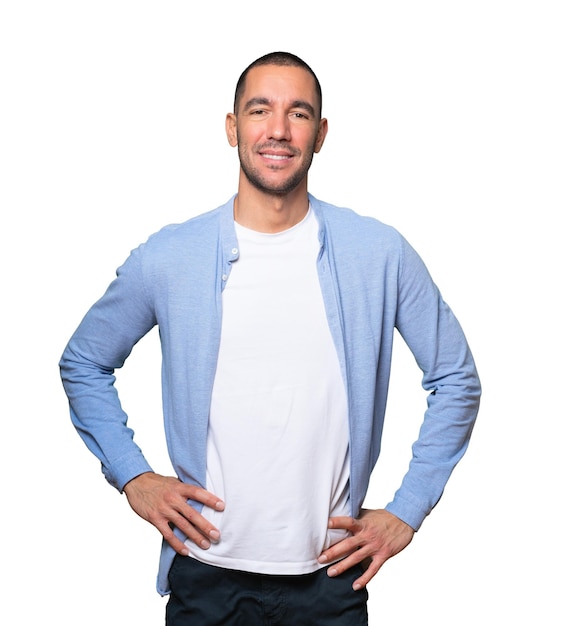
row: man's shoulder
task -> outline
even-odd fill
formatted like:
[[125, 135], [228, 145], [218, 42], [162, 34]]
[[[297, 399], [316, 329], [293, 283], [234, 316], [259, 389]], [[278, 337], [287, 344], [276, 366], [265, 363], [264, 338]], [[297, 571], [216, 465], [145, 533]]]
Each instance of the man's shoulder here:
[[401, 239], [402, 237], [398, 231], [392, 226], [374, 217], [363, 214], [353, 209], [336, 205], [311, 197], [311, 202], [318, 217], [321, 218], [326, 228], [331, 230], [335, 234], [341, 234], [346, 233], [353, 238], [367, 237], [365, 238]]
[[168, 224], [161, 228], [158, 232], [151, 236], [157, 238], [172, 238], [185, 236], [190, 237], [198, 234], [205, 235], [209, 235], [213, 233], [214, 229], [219, 227], [220, 218], [223, 206], [209, 210], [190, 218], [183, 222]]
[[220, 225], [223, 217], [229, 209], [230, 202], [197, 215], [183, 222], [167, 224], [148, 238], [145, 245], [150, 248], [165, 248], [169, 246], [180, 246], [183, 242], [192, 245], [202, 244], [207, 241], [211, 242], [216, 241], [220, 230]]

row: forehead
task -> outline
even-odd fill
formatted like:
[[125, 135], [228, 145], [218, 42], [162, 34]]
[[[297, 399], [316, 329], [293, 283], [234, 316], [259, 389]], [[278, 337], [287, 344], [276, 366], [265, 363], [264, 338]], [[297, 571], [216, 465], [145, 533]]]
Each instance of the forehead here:
[[267, 98], [272, 101], [285, 103], [301, 100], [309, 102], [316, 110], [318, 106], [318, 96], [315, 81], [312, 75], [303, 68], [294, 66], [263, 65], [252, 68], [247, 74], [240, 104], [245, 107], [247, 101], [253, 98]]

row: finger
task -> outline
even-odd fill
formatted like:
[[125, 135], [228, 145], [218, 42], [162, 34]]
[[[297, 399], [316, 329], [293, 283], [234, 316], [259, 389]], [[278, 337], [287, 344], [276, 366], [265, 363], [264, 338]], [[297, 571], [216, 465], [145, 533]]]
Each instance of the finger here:
[[200, 502], [205, 505], [218, 511], [223, 511], [225, 507], [225, 503], [218, 497], [214, 494], [203, 488], [183, 483], [184, 489], [181, 491], [183, 496], [188, 499]]
[[353, 590], [356, 591], [363, 588], [370, 582], [380, 569], [382, 563], [377, 563], [372, 559], [362, 575], [357, 579], [356, 579], [352, 585]]
[[174, 551], [184, 556], [189, 556], [189, 550], [185, 544], [176, 536], [169, 525], [167, 523], [166, 528], [162, 527], [157, 527], [160, 532], [165, 540], [171, 547]]
[[335, 562], [332, 566], [327, 569], [327, 575], [333, 578], [354, 567], [364, 560], [363, 550], [354, 550], [351, 554], [340, 560]]
[[[217, 542], [221, 536], [219, 530], [193, 506], [190, 502], [197, 501], [217, 511], [224, 511], [225, 503], [214, 494], [200, 487], [182, 483], [178, 496], [172, 505], [174, 511], [169, 517], [170, 521], [189, 538], [206, 550], [209, 546], [209, 542]], [[178, 517], [173, 514], [178, 512]]]
[[185, 500], [186, 494], [175, 498], [173, 502], [169, 502], [165, 508], [158, 511], [151, 521], [159, 530], [168, 543], [177, 551], [181, 553], [188, 553], [188, 549], [173, 533], [174, 528], [180, 530], [185, 536], [203, 549], [208, 549], [212, 542], [217, 542], [220, 537], [219, 530], [206, 518]]
[[328, 528], [333, 529], [344, 529], [349, 531], [353, 533], [357, 532], [361, 526], [359, 521], [354, 518], [347, 516], [339, 516], [337, 517], [331, 517], [328, 522]]
[[348, 516], [330, 517], [328, 524], [329, 529], [339, 529], [346, 530], [352, 534], [322, 552], [318, 559], [319, 563], [327, 563], [347, 556], [359, 548], [359, 540], [355, 537], [363, 527], [360, 521]]
[[349, 556], [359, 548], [358, 540], [352, 535], [351, 535], [324, 551], [322, 553], [318, 558], [319, 563], [324, 564], [344, 558]]
[[[183, 519], [187, 521], [187, 525], [178, 527], [191, 538], [194, 530], [196, 531], [212, 542], [217, 542], [220, 537], [220, 532], [208, 519], [188, 504], [183, 504], [178, 512], [184, 518], [179, 520], [182, 525]], [[199, 538], [197, 540], [199, 543]]]
[[[181, 531], [183, 535], [201, 548], [207, 551], [211, 544], [219, 539], [219, 532], [212, 526], [200, 515], [198, 521], [188, 519], [183, 515], [175, 511], [167, 516], [153, 522], [164, 538], [175, 551], [183, 555], [189, 555], [189, 549], [174, 532], [174, 529]], [[205, 532], [202, 529], [205, 525], [212, 529], [207, 528]], [[191, 513], [196, 513], [191, 509]]]

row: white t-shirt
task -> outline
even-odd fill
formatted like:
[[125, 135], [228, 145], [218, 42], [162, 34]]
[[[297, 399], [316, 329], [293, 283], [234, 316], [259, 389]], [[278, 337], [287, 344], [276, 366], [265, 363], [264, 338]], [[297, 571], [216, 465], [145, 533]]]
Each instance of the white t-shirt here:
[[304, 220], [292, 228], [276, 234], [259, 233], [235, 224], [241, 253], [223, 293], [222, 334], [211, 406], [207, 451], [207, 489], [225, 501], [225, 511], [219, 512], [204, 507], [203, 513], [221, 532], [221, 540], [206, 551], [187, 541], [192, 556], [208, 564], [246, 571], [271, 574], [304, 574], [322, 567], [316, 560], [322, 551], [346, 535], [345, 531], [331, 531], [326, 527], [329, 516], [349, 515], [349, 447], [347, 399], [337, 355], [326, 318], [316, 264], [319, 249], [317, 220], [310, 209]]

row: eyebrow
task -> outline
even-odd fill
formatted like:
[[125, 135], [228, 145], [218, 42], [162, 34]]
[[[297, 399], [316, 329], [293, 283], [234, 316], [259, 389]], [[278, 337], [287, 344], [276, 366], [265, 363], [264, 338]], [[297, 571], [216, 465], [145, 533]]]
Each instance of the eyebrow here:
[[[302, 109], [308, 112], [311, 116], [315, 116], [315, 110], [313, 106], [308, 102], [304, 100], [296, 100], [291, 103], [290, 109]], [[265, 105], [270, 105], [270, 99], [263, 97], [253, 97], [244, 104], [243, 110], [248, 110], [256, 106]]]

